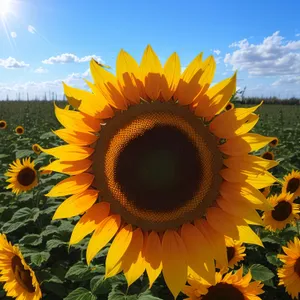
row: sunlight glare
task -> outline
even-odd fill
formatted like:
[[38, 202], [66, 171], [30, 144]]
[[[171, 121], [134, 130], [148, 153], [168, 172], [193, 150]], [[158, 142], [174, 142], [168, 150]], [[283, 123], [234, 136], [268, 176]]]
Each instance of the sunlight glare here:
[[9, 12], [10, 8], [11, 0], [0, 0], [0, 14], [4, 15]]

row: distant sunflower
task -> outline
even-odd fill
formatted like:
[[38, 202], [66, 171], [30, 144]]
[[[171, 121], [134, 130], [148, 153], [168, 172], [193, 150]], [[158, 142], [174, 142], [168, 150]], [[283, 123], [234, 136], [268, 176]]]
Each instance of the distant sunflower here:
[[282, 179], [284, 179], [283, 187], [282, 188], [282, 192], [291, 193], [295, 194], [294, 195], [294, 197], [300, 196], [300, 172], [298, 171], [293, 171]]
[[263, 158], [269, 160], [274, 160], [274, 153], [269, 151], [265, 152], [260, 156]]
[[266, 197], [268, 197], [270, 193], [271, 189], [270, 191], [270, 187], [266, 187], [258, 190]]
[[15, 130], [15, 131], [18, 135], [22, 135], [24, 132], [24, 128], [21, 126], [17, 126]]
[[247, 154], [265, 146], [275, 138], [248, 133], [258, 121], [258, 116], [253, 113], [260, 105], [250, 108], [238, 108], [223, 112], [236, 89], [236, 74], [210, 87], [216, 66], [215, 59], [211, 56], [202, 61], [202, 53], [195, 58], [182, 74], [178, 54], [172, 53], [163, 68], [155, 52], [148, 46], [145, 51], [140, 65], [125, 51], [121, 50], [117, 58], [116, 77], [93, 60], [89, 63], [95, 84], [86, 81], [93, 93], [64, 85], [64, 91], [70, 104], [80, 111], [60, 109], [55, 105], [55, 112], [58, 119], [65, 128], [54, 132], [69, 144], [41, 151], [59, 158], [42, 169], [73, 175], [59, 183], [46, 195], [52, 197], [72, 195], [59, 206], [53, 218], [66, 218], [85, 213], [76, 225], [71, 236], [70, 244], [75, 244], [94, 231], [87, 249], [87, 263], [113, 238], [106, 260], [106, 278], [123, 271], [129, 286], [146, 271], [151, 286], [161, 272], [175, 298], [186, 283], [188, 267], [209, 281], [214, 281], [214, 259], [226, 265], [227, 259], [224, 234], [242, 242], [262, 245], [261, 241], [247, 224], [263, 224], [255, 209], [271, 209], [265, 198], [257, 189], [272, 185], [276, 180], [267, 170], [278, 163]]
[[0, 129], [5, 129], [7, 126], [7, 124], [5, 120], [0, 120]]
[[32, 150], [37, 154], [39, 155], [41, 152], [41, 150], [38, 144], [33, 144], [32, 146]]
[[226, 105], [225, 110], [228, 111], [234, 108], [234, 104], [230, 102]]
[[274, 209], [271, 211], [264, 212], [263, 216], [265, 228], [272, 231], [280, 230], [286, 227], [287, 224], [292, 224], [300, 217], [298, 216], [300, 205], [293, 202], [293, 194], [282, 193], [282, 194], [269, 197], [268, 200]]
[[277, 146], [279, 142], [278, 138], [275, 138], [268, 144], [272, 147], [276, 147]]
[[10, 183], [7, 187], [7, 189], [12, 189], [13, 192], [17, 194], [30, 190], [38, 184], [38, 178], [37, 173], [34, 167], [34, 162], [30, 162], [30, 158], [26, 158], [21, 161], [18, 159], [11, 164], [10, 165], [9, 164], [10, 168], [5, 175], [9, 177], [9, 179], [5, 180]]
[[189, 286], [187, 285], [183, 288], [183, 293], [190, 297], [184, 299], [191, 300], [257, 300], [262, 299], [257, 296], [264, 293], [263, 288], [262, 290], [263, 285], [260, 281], [255, 281], [251, 282], [252, 277], [250, 271], [243, 277], [243, 266], [235, 273], [230, 272], [224, 275], [222, 273], [218, 272], [215, 273], [215, 284], [211, 285], [200, 278], [192, 278], [188, 279]]
[[37, 300], [42, 298], [40, 287], [34, 272], [30, 267], [25, 261], [22, 254], [17, 246], [13, 245], [7, 241], [5, 234], [0, 234], [0, 282], [4, 282], [4, 289], [9, 297], [17, 298], [15, 299], [20, 300]]
[[283, 267], [278, 269], [279, 285], [284, 285], [286, 290], [290, 296], [294, 299], [299, 299], [300, 287], [300, 243], [299, 239], [295, 236], [294, 241], [290, 241], [287, 243], [287, 247], [281, 247], [286, 255], [282, 254], [278, 254], [278, 258], [284, 263]]
[[[239, 262], [243, 260], [246, 255], [245, 253], [246, 247], [244, 247], [242, 242], [234, 240], [232, 238], [225, 236], [225, 241], [227, 253], [228, 266], [230, 268], [234, 268], [238, 263]], [[226, 265], [223, 266], [219, 264], [217, 264], [217, 269], [218, 267], [220, 269], [228, 267]]]

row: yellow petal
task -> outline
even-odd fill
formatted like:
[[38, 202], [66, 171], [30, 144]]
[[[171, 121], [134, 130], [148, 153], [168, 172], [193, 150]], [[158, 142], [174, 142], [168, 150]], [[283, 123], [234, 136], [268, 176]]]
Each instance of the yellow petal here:
[[161, 93], [164, 100], [167, 101], [171, 99], [177, 88], [180, 78], [180, 61], [179, 57], [175, 51], [168, 59], [165, 64], [162, 78], [161, 87]]
[[75, 175], [63, 180], [54, 186], [45, 196], [50, 197], [59, 197], [74, 194], [78, 194], [88, 189], [88, 188], [92, 183], [94, 179], [94, 175], [87, 173], [81, 173], [83, 174]]
[[272, 207], [268, 202], [264, 195], [248, 183], [232, 183], [225, 181], [223, 181], [219, 189], [219, 191], [222, 197], [223, 197], [229, 201], [234, 198], [237, 201], [245, 201], [251, 204], [251, 206], [257, 209], [264, 210], [272, 210]]
[[77, 175], [82, 173], [88, 170], [92, 164], [92, 160], [85, 159], [84, 160], [73, 162], [56, 160], [52, 162], [48, 165], [40, 168], [41, 172], [42, 170], [58, 172], [70, 175]]
[[60, 129], [52, 132], [57, 135], [57, 136], [66, 142], [70, 144], [73, 144], [83, 146], [90, 145], [94, 143], [98, 138], [98, 136], [97, 136], [92, 133], [86, 132], [82, 132], [74, 131], [71, 129], [63, 128], [65, 129]]
[[80, 100], [80, 104], [76, 107], [80, 111], [92, 117], [101, 119], [108, 118], [112, 117], [114, 114], [112, 109], [108, 104], [105, 99], [100, 99], [96, 95], [84, 90], [79, 89], [71, 87], [63, 83], [64, 91], [65, 94], [68, 99], [70, 98]]
[[[146, 269], [149, 279], [149, 288], [151, 288], [153, 284], [162, 271], [162, 247], [160, 239], [158, 235], [155, 231], [152, 231], [149, 235], [147, 241], [145, 251], [145, 257]], [[152, 250], [155, 249], [155, 251]]]
[[236, 72], [232, 77], [224, 80], [218, 83], [209, 89], [203, 96], [199, 98], [199, 101], [195, 111], [195, 116], [205, 117], [209, 117], [213, 116], [222, 111], [227, 104], [230, 100], [236, 89]]
[[172, 230], [166, 230], [163, 236], [162, 243], [162, 256], [163, 274], [166, 284], [175, 298], [176, 298], [184, 286], [186, 282], [187, 278], [187, 256], [186, 249], [183, 242], [181, 238], [176, 231]]
[[41, 150], [46, 153], [55, 157], [63, 161], [74, 161], [83, 160], [91, 155], [94, 151], [94, 149], [90, 147], [84, 147], [76, 145], [63, 145], [61, 146], [60, 146], [48, 149], [45, 149], [40, 146]]
[[267, 170], [274, 167], [278, 165], [278, 162], [277, 162], [273, 160], [264, 159], [260, 157], [252, 155], [245, 155], [241, 156], [237, 156], [229, 157], [223, 160], [224, 165], [231, 169], [236, 171], [245, 170], [262, 169], [262, 170], [266, 169]]
[[122, 264], [124, 275], [127, 281], [128, 285], [128, 287], [140, 277], [143, 273], [145, 269], [144, 255], [143, 250], [143, 233], [141, 229], [137, 228], [138, 229], [134, 230], [130, 244], [125, 254], [122, 259]]
[[192, 270], [211, 284], [214, 284], [215, 276], [215, 268], [214, 259], [212, 255], [210, 245], [203, 235], [196, 227], [191, 224], [186, 223], [182, 225], [181, 232], [181, 237], [184, 243], [187, 250], [188, 265]]
[[142, 83], [140, 79], [140, 72], [138, 64], [132, 56], [125, 51], [121, 50], [118, 56], [116, 66], [116, 71], [117, 77], [121, 87], [122, 92], [129, 101], [136, 104], [140, 102], [140, 96], [142, 96], [139, 91], [143, 88]]
[[237, 156], [244, 155], [250, 152], [258, 150], [262, 148], [267, 145], [270, 141], [274, 139], [274, 137], [268, 137], [257, 134], [251, 133], [247, 133], [247, 134], [233, 138], [228, 140], [223, 144], [219, 146], [219, 149], [224, 153], [228, 155]]
[[144, 85], [146, 95], [148, 96], [150, 100], [157, 100], [160, 94], [162, 77], [163, 70], [160, 62], [158, 57], [150, 45], [148, 45], [145, 50], [142, 58], [140, 66], [141, 78]]
[[90, 264], [91, 261], [102, 248], [106, 246], [109, 241], [114, 237], [120, 227], [121, 219], [119, 215], [112, 215], [107, 217], [97, 226], [88, 244], [86, 256], [87, 264]]
[[84, 132], [98, 132], [100, 129], [100, 122], [99, 120], [89, 116], [89, 115], [79, 112], [68, 110], [62, 109], [57, 106], [54, 103], [55, 110], [55, 114], [59, 122], [66, 128], [68, 128], [75, 131]]
[[102, 95], [108, 102], [112, 106], [118, 109], [126, 110], [127, 104], [118, 84], [118, 82], [115, 76], [106, 70], [98, 64], [95, 60], [91, 60], [90, 64], [91, 74], [94, 80], [95, 84], [100, 91]]
[[57, 209], [52, 219], [68, 218], [79, 215], [87, 211], [96, 201], [98, 197], [98, 191], [91, 189], [89, 189], [81, 193], [73, 195], [67, 199], [63, 201]]
[[87, 235], [94, 231], [99, 224], [109, 215], [110, 207], [109, 203], [104, 202], [100, 202], [93, 205], [81, 218], [77, 223], [74, 228], [70, 239], [70, 245], [75, 244], [79, 242]]
[[105, 277], [108, 278], [115, 275], [116, 274], [112, 274], [112, 272], [120, 261], [127, 250], [131, 241], [132, 237], [132, 227], [130, 224], [120, 230], [114, 239], [109, 249], [106, 259]]
[[226, 248], [225, 239], [224, 235], [213, 229], [206, 220], [202, 219], [200, 220], [195, 220], [195, 225], [204, 236], [211, 246], [210, 248], [212, 252], [212, 254], [218, 263], [225, 266], [228, 264]]
[[252, 208], [250, 204], [244, 201], [239, 201], [234, 198], [230, 201], [224, 198], [221, 197], [217, 199], [217, 203], [221, 209], [231, 215], [240, 217], [244, 219], [248, 224], [257, 225], [261, 225], [263, 224], [261, 219], [259, 215], [256, 211], [256, 210]]

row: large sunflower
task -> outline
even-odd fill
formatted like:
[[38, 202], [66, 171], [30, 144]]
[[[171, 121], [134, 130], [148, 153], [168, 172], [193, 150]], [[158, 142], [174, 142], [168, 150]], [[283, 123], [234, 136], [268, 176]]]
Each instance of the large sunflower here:
[[265, 292], [262, 290], [263, 284], [258, 281], [251, 282], [252, 277], [250, 271], [243, 277], [243, 266], [235, 272], [237, 273], [230, 272], [224, 275], [220, 272], [215, 272], [215, 284], [210, 284], [204, 280], [200, 278], [189, 278], [187, 282], [191, 285], [186, 285], [183, 290], [183, 293], [187, 295], [190, 298], [184, 298], [187, 300], [257, 300], [262, 299], [257, 296]]
[[278, 257], [284, 264], [282, 268], [278, 269], [279, 285], [284, 285], [287, 292], [295, 299], [299, 299], [298, 295], [300, 292], [300, 243], [299, 239], [295, 236], [294, 241], [290, 241], [287, 243], [287, 247], [281, 247], [286, 255], [282, 254], [279, 254]]
[[21, 161], [18, 159], [8, 166], [10, 166], [10, 169], [4, 174], [9, 177], [6, 181], [10, 183], [7, 187], [7, 189], [12, 189], [13, 192], [17, 194], [30, 190], [38, 184], [38, 178], [37, 173], [34, 167], [34, 161], [30, 162], [31, 158], [25, 158]]
[[5, 129], [7, 126], [7, 124], [5, 120], [0, 120], [0, 130], [3, 129]]
[[262, 217], [264, 221], [265, 228], [272, 231], [280, 230], [286, 227], [286, 225], [291, 223], [293, 224], [295, 220], [299, 218], [298, 212], [299, 214], [300, 205], [293, 202], [293, 194], [282, 193], [279, 195], [274, 195], [269, 197], [268, 199], [273, 208], [273, 211], [265, 211]]
[[282, 179], [284, 179], [283, 187], [282, 188], [282, 192], [289, 193], [293, 193], [294, 195], [294, 197], [300, 196], [300, 171], [293, 171]]
[[40, 287], [34, 272], [30, 267], [25, 261], [18, 247], [8, 242], [4, 234], [0, 234], [0, 282], [5, 282], [4, 289], [8, 296], [16, 298], [18, 300], [37, 300], [42, 298]]
[[70, 103], [77, 111], [61, 109], [55, 106], [55, 112], [58, 119], [65, 128], [54, 132], [69, 144], [42, 151], [59, 158], [43, 169], [73, 175], [55, 186], [46, 196], [53, 197], [72, 195], [60, 205], [53, 219], [70, 217], [85, 213], [76, 225], [71, 236], [70, 244], [75, 244], [88, 234], [93, 233], [87, 249], [87, 263], [113, 238], [106, 260], [106, 277], [112, 276], [123, 270], [129, 285], [141, 276], [146, 269], [151, 286], [162, 270], [167, 286], [176, 297], [186, 282], [188, 267], [209, 281], [214, 281], [214, 259], [227, 265], [225, 235], [244, 242], [262, 245], [260, 239], [247, 224], [261, 224], [261, 220], [255, 209], [270, 209], [266, 199], [257, 189], [272, 185], [276, 180], [267, 170], [278, 163], [247, 154], [265, 146], [275, 138], [248, 133], [258, 121], [258, 116], [253, 113], [260, 105], [250, 108], [238, 108], [223, 112], [236, 89], [236, 74], [210, 87], [216, 64], [212, 56], [203, 61], [201, 53], [192, 61], [182, 74], [178, 54], [172, 54], [163, 67], [151, 47], [147, 46], [140, 65], [122, 49], [118, 55], [115, 76], [93, 60], [89, 63], [94, 83], [86, 81], [92, 92], [81, 90], [64, 85], [65, 93]]

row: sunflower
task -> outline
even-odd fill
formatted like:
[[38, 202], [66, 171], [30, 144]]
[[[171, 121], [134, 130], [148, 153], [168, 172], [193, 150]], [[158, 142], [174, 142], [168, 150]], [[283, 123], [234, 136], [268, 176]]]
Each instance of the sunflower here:
[[299, 218], [298, 213], [300, 213], [300, 205], [293, 202], [293, 194], [282, 193], [279, 195], [275, 195], [268, 198], [269, 201], [273, 208], [273, 210], [264, 212], [263, 217], [265, 228], [272, 231], [280, 230], [286, 227], [286, 225], [291, 223], [294, 224], [295, 220]]
[[22, 135], [24, 132], [24, 128], [21, 126], [17, 126], [15, 130], [15, 131], [18, 135]]
[[190, 297], [184, 299], [191, 300], [257, 300], [262, 299], [257, 296], [265, 292], [262, 290], [263, 284], [258, 281], [251, 282], [252, 277], [250, 271], [243, 277], [243, 266], [235, 272], [237, 273], [230, 272], [226, 274], [222, 274], [221, 272], [215, 272], [215, 284], [210, 284], [204, 280], [200, 278], [189, 278], [187, 282], [191, 285], [186, 285], [183, 290], [183, 293]]
[[266, 187], [258, 190], [266, 197], [268, 197], [268, 194], [269, 196], [271, 189], [270, 191], [270, 187]]
[[0, 120], [0, 129], [5, 129], [7, 126], [7, 124], [5, 120]]
[[4, 234], [0, 234], [0, 282], [4, 282], [4, 289], [8, 296], [15, 298], [18, 300], [37, 300], [42, 298], [40, 287], [34, 272], [30, 267], [25, 261], [22, 254], [17, 246], [13, 245], [9, 242]]
[[[228, 266], [230, 268], [234, 268], [234, 266], [236, 266], [238, 262], [242, 261], [246, 255], [245, 252], [246, 248], [244, 247], [242, 242], [234, 240], [232, 238], [225, 236], [225, 241], [227, 253]], [[217, 264], [216, 268], [222, 269], [227, 267], [226, 265], [223, 266], [219, 264]]]
[[284, 263], [283, 267], [278, 269], [279, 285], [284, 285], [287, 292], [294, 299], [299, 299], [298, 295], [300, 291], [300, 243], [299, 239], [295, 236], [294, 241], [290, 241], [287, 243], [287, 247], [281, 247], [286, 255], [282, 254], [278, 254], [278, 258]]
[[282, 192], [291, 193], [295, 194], [294, 195], [294, 197], [300, 196], [300, 172], [298, 171], [293, 171], [282, 179], [284, 179], [283, 187], [282, 188]]
[[269, 151], [265, 152], [260, 156], [263, 158], [269, 160], [274, 160], [274, 153]]
[[279, 142], [278, 138], [275, 137], [269, 144], [269, 146], [274, 147], [276, 147], [277, 146]]
[[32, 145], [32, 149], [38, 156], [41, 152], [41, 150], [38, 144], [34, 144]]
[[59, 121], [65, 127], [54, 132], [68, 144], [49, 149], [41, 150], [58, 159], [41, 169], [59, 172], [71, 175], [53, 187], [46, 196], [50, 197], [71, 196], [58, 207], [53, 218], [66, 218], [85, 213], [75, 226], [69, 244], [77, 243], [88, 234], [93, 233], [87, 248], [87, 260], [88, 264], [107, 243], [112, 240], [106, 260], [106, 278], [123, 271], [129, 286], [146, 271], [151, 286], [161, 272], [175, 298], [186, 283], [188, 267], [209, 281], [214, 282], [214, 260], [227, 265], [226, 248], [224, 234], [242, 242], [262, 245], [261, 241], [247, 224], [263, 224], [255, 209], [271, 209], [265, 198], [257, 189], [272, 185], [276, 180], [267, 170], [278, 163], [247, 154], [267, 145], [275, 137], [267, 137], [249, 132], [259, 120], [254, 112], [261, 104], [251, 108], [238, 108], [223, 112], [236, 89], [236, 74], [210, 87], [216, 64], [212, 55], [203, 61], [201, 53], [192, 61], [182, 74], [178, 55], [174, 52], [162, 67], [158, 58], [151, 47], [147, 46], [140, 65], [125, 51], [121, 50], [117, 58], [116, 77], [92, 59], [90, 65], [91, 73], [95, 83], [86, 81], [93, 93], [64, 85], [64, 91], [70, 104], [79, 111], [66, 110], [55, 107], [55, 113]]
[[234, 108], [234, 104], [230, 102], [229, 101], [225, 108], [225, 111], [228, 111]]
[[8, 176], [7, 182], [11, 183], [7, 186], [7, 190], [11, 188], [13, 192], [17, 194], [30, 190], [38, 184], [38, 178], [37, 173], [34, 167], [34, 162], [29, 161], [32, 159], [28, 158], [26, 158], [21, 161], [18, 159], [11, 164], [10, 163], [10, 168], [6, 174], [5, 172], [5, 176]]

